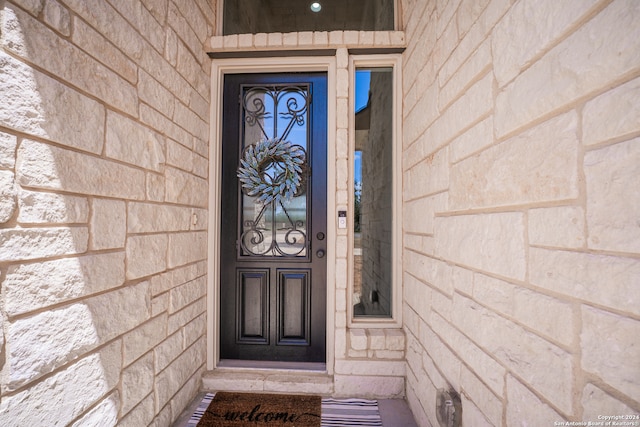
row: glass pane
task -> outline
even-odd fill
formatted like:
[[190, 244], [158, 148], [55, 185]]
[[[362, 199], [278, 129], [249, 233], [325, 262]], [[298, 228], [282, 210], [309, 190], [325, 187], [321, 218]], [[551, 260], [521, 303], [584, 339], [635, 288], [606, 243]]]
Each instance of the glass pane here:
[[393, 107], [393, 68], [357, 68], [355, 79], [355, 140], [354, 165], [354, 257], [354, 316], [391, 317], [392, 300], [392, 217], [393, 183], [392, 179]]
[[[311, 1], [289, 0], [225, 0], [223, 15], [223, 34], [265, 33], [280, 32], [350, 30], [377, 31], [386, 31], [394, 29], [394, 0], [323, 0]], [[319, 9], [316, 13], [311, 7], [312, 3], [319, 3]]]
[[242, 213], [240, 237], [242, 256], [292, 256], [307, 257], [306, 227], [307, 223], [307, 185], [306, 172], [308, 145], [308, 86], [276, 86], [271, 87], [244, 87], [242, 104], [243, 114], [243, 146], [242, 157], [257, 174], [258, 180], [242, 186]]

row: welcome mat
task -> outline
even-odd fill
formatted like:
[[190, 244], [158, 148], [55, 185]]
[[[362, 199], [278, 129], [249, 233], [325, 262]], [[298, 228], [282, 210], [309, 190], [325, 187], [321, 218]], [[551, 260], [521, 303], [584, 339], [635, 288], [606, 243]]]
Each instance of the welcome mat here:
[[[376, 400], [360, 399], [344, 399], [322, 398], [321, 403], [321, 415], [320, 424], [314, 424], [324, 427], [343, 427], [352, 426], [375, 427], [382, 427], [382, 423], [379, 412]], [[222, 391], [217, 393], [207, 393], [204, 397], [187, 423], [186, 427], [223, 426], [257, 425], [270, 426], [294, 426], [294, 424], [284, 423], [271, 419], [272, 424], [258, 424], [245, 421], [238, 424], [199, 424], [208, 407], [214, 399], [214, 396], [224, 393]], [[247, 410], [250, 412], [244, 416], [246, 420], [255, 406], [255, 405]], [[258, 412], [267, 413], [261, 408], [254, 413], [254, 419]], [[262, 394], [251, 394], [251, 396], [265, 396]], [[303, 424], [295, 424], [296, 427]], [[235, 415], [238, 419], [240, 415]], [[223, 422], [226, 420], [218, 420]]]
[[321, 427], [321, 396], [265, 394], [217, 392], [196, 426], [201, 427], [209, 427], [272, 426]]

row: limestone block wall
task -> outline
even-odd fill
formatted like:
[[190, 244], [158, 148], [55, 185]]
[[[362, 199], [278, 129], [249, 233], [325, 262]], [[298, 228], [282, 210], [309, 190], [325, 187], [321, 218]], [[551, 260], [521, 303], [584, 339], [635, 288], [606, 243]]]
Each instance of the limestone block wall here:
[[205, 298], [207, 239], [207, 199], [210, 63], [203, 48], [215, 21], [213, 2], [160, 0], [0, 0], [0, 416], [0, 425], [79, 425], [168, 426], [177, 417], [198, 390], [205, 363]]
[[402, 2], [408, 48], [404, 55], [404, 314], [407, 343], [407, 396], [418, 422], [437, 425], [435, 407], [437, 388], [453, 388], [462, 396], [463, 426], [553, 425], [556, 421], [598, 421], [598, 416], [640, 413], [640, 227], [640, 106], [640, 3], [634, 1], [446, 0], [406, 0]]
[[334, 394], [341, 396], [352, 396], [394, 398], [405, 398], [405, 383], [406, 367], [405, 356], [406, 340], [404, 332], [399, 329], [371, 328], [350, 328], [346, 330], [347, 345], [344, 353], [336, 352], [334, 383]]

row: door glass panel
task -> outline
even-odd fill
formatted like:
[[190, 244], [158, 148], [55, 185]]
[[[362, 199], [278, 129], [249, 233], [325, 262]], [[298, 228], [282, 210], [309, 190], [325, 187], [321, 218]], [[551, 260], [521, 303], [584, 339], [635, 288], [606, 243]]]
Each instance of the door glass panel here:
[[309, 86], [284, 86], [258, 87], [244, 86], [242, 92], [243, 129], [241, 158], [245, 160], [245, 167], [257, 171], [257, 178], [249, 182], [241, 180], [241, 206], [240, 255], [257, 257], [308, 257], [307, 225], [308, 221], [307, 203], [308, 166], [308, 124]]
[[378, 68], [356, 68], [355, 85], [355, 131], [354, 174], [354, 292], [353, 296], [355, 317], [371, 316], [376, 317], [391, 317], [392, 297], [393, 181], [393, 68], [387, 67]]

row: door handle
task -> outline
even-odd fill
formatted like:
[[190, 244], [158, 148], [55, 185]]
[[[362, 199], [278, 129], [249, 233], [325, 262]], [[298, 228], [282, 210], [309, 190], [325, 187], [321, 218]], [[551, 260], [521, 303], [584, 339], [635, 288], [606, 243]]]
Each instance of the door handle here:
[[316, 251], [316, 256], [319, 258], [323, 258], [325, 255], [325, 250], [321, 249], [320, 249]]

